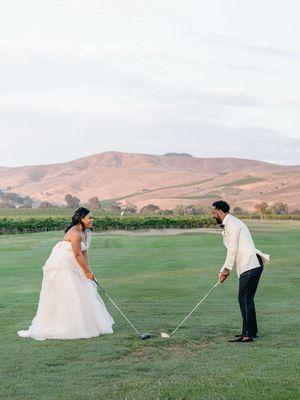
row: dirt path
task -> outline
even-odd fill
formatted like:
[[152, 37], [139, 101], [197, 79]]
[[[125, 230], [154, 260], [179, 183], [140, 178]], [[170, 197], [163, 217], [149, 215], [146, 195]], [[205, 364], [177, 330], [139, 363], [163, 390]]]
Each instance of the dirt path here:
[[133, 230], [122, 230], [106, 231], [99, 233], [95, 233], [92, 235], [110, 235], [133, 236], [164, 236], [162, 235], [168, 236], [172, 235], [193, 234], [205, 233], [216, 234], [220, 234], [222, 229], [214, 228], [195, 228], [193, 229], [155, 229]]

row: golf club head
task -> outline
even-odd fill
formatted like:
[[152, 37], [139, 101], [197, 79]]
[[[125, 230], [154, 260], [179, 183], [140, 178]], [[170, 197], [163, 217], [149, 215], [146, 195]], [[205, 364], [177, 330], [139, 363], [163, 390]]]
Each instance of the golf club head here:
[[164, 332], [161, 332], [161, 337], [164, 338], [169, 338], [172, 337], [168, 334]]
[[140, 336], [140, 337], [142, 340], [146, 340], [151, 338], [152, 335], [149, 333], [145, 333]]

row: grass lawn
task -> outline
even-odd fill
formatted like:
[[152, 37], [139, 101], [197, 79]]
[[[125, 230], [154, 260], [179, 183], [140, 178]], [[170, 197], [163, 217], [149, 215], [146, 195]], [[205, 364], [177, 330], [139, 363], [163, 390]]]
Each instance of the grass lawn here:
[[92, 339], [63, 341], [49, 340], [41, 342], [17, 337], [17, 330], [26, 329], [35, 314], [42, 276], [41, 268], [52, 247], [62, 237], [60, 232], [0, 236], [1, 293], [0, 297], [1, 327], [0, 399], [62, 399], [145, 400], [214, 399], [233, 400], [300, 399], [299, 384], [299, 308], [300, 222], [269, 222], [251, 221], [250, 225], [258, 248], [271, 254], [272, 260], [263, 273], [257, 295], [256, 304], [261, 338], [252, 344], [227, 343], [227, 339], [240, 332], [241, 321], [237, 299], [238, 280], [235, 273], [222, 286], [217, 289], [176, 334], [171, 340], [161, 339], [158, 333], [175, 327], [216, 281], [217, 272], [225, 256], [221, 235], [204, 233], [173, 236], [125, 236], [94, 234], [90, 258], [95, 274], [109, 293], [142, 332], [150, 332], [157, 335], [148, 341], [139, 340], [120, 314], [104, 299], [116, 322], [114, 334]]

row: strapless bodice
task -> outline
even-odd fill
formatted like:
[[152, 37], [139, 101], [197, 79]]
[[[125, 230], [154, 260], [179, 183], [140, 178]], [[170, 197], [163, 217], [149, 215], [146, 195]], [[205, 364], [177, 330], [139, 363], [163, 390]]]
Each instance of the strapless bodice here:
[[[86, 251], [89, 250], [89, 244], [84, 242], [85, 241], [81, 241], [81, 249], [82, 251]], [[65, 245], [70, 247], [71, 249], [71, 243], [72, 242], [63, 240], [57, 243], [62, 243], [62, 245]]]

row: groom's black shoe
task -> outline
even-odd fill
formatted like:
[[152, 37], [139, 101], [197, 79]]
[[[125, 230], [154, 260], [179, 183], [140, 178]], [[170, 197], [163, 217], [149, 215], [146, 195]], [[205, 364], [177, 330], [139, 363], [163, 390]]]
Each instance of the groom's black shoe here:
[[241, 342], [243, 340], [243, 336], [239, 335], [235, 335], [236, 339], [228, 340], [228, 342]]
[[[259, 334], [257, 332], [253, 337], [254, 339], [258, 339], [259, 338]], [[239, 334], [235, 334], [237, 335], [234, 335], [234, 337], [239, 338], [243, 336]]]
[[243, 336], [240, 336], [236, 339], [230, 340], [227, 342], [237, 342], [244, 343], [253, 342], [253, 338], [243, 339]]

